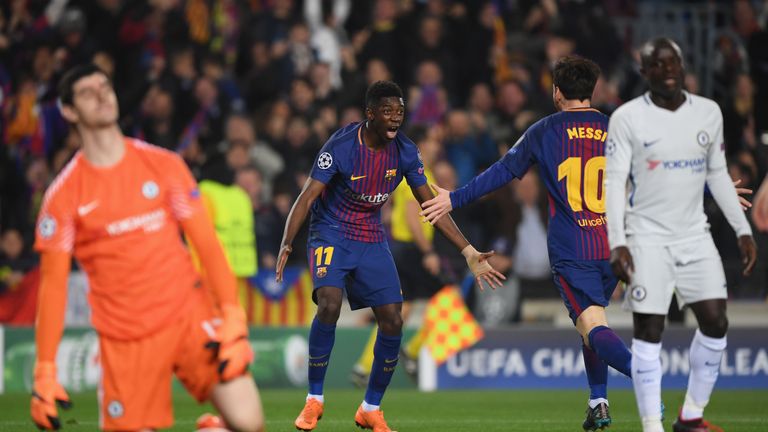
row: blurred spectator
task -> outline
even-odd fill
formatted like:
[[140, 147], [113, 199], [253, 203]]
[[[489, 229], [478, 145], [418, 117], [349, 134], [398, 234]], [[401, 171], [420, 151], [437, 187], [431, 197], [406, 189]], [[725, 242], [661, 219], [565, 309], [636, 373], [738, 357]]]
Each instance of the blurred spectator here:
[[226, 162], [224, 158], [214, 157], [207, 161], [202, 170], [202, 179], [199, 184], [200, 193], [204, 204], [215, 226], [217, 236], [221, 242], [228, 262], [240, 285], [245, 284], [244, 279], [255, 275], [258, 269], [253, 216], [250, 197], [235, 182], [235, 172]]
[[82, 10], [78, 8], [67, 8], [55, 24], [63, 40], [63, 46], [57, 49], [55, 54], [61, 70], [65, 70], [74, 65], [88, 62], [91, 58], [95, 51], [95, 47], [93, 39], [85, 37], [85, 32], [87, 28], [86, 17]]
[[[286, 164], [286, 171], [289, 175], [294, 176], [298, 174], [308, 172], [313, 163], [317, 151], [319, 147], [306, 120], [302, 117], [297, 116], [290, 119], [288, 123], [284, 143], [278, 148]], [[303, 186], [303, 182], [296, 180], [295, 185], [296, 188]]]
[[331, 2], [319, 0], [304, 0], [304, 15], [311, 29], [311, 38], [310, 43], [317, 56], [318, 62], [329, 66], [329, 76], [331, 85], [335, 90], [342, 86], [341, 72], [342, 59], [341, 54], [341, 46], [346, 43], [346, 35], [343, 29], [344, 22], [349, 14], [351, 6], [351, 0], [335, 0]]
[[338, 94], [331, 81], [330, 68], [327, 63], [317, 62], [312, 65], [309, 74], [309, 79], [314, 90], [314, 98], [318, 106], [335, 105], [338, 97]]
[[500, 145], [509, 148], [519, 137], [528, 125], [533, 123], [536, 118], [535, 114], [524, 111], [528, 100], [527, 96], [520, 84], [514, 81], [508, 81], [501, 84], [497, 92], [496, 109], [490, 117], [488, 121], [488, 130], [492, 135], [493, 140]]
[[360, 63], [365, 64], [373, 58], [378, 58], [391, 67], [402, 64], [401, 36], [397, 29], [398, 3], [394, 0], [375, 0], [373, 15], [373, 22], [351, 35], [351, 42]]
[[546, 201], [541, 186], [539, 176], [535, 170], [529, 170], [520, 180], [514, 183], [514, 201], [519, 205], [517, 214], [508, 223], [514, 227], [514, 236], [511, 240], [513, 247], [513, 265], [515, 272], [522, 280], [523, 289], [525, 290], [526, 280], [535, 281], [540, 285], [544, 282], [549, 282], [551, 275], [547, 247], [547, 233], [546, 229], [547, 217]]
[[[443, 235], [436, 235], [433, 240], [433, 245], [435, 250], [440, 257], [441, 276], [444, 281], [455, 283], [459, 283], [463, 280], [467, 270], [463, 256], [457, 252], [455, 247]], [[437, 185], [450, 190], [454, 190], [458, 187], [456, 173], [452, 165], [447, 160], [437, 160], [432, 167], [433, 176]], [[470, 214], [466, 208], [460, 208], [452, 211], [450, 215], [465, 235], [471, 242], [475, 243], [477, 238], [477, 228], [470, 218]]]
[[290, 98], [290, 105], [294, 114], [302, 116], [305, 120], [310, 121], [315, 115], [315, 96], [311, 84], [305, 78], [297, 78], [291, 83]]
[[724, 135], [726, 146], [726, 155], [731, 157], [742, 150], [754, 150], [757, 146], [757, 135], [755, 130], [754, 115], [754, 102], [755, 92], [751, 77], [745, 73], [737, 75], [730, 97], [725, 102], [723, 107]]
[[247, 106], [253, 110], [257, 110], [275, 99], [279, 93], [280, 89], [280, 71], [276, 63], [272, 62], [269, 44], [263, 41], [256, 41], [250, 48], [248, 55], [251, 60], [251, 65], [244, 80], [244, 86], [246, 97]]
[[498, 158], [498, 151], [488, 132], [483, 128], [473, 127], [469, 116], [465, 110], [453, 110], [447, 116], [445, 149], [447, 157], [456, 170], [458, 186], [464, 185], [484, 168], [495, 162]]
[[140, 119], [140, 129], [136, 134], [148, 142], [168, 149], [175, 150], [178, 144], [179, 130], [179, 126], [175, 122], [173, 97], [171, 93], [157, 85], [153, 85], [146, 94], [142, 103]]
[[447, 92], [442, 85], [442, 71], [438, 63], [430, 60], [426, 60], [418, 64], [416, 71], [416, 84], [409, 89], [408, 112], [408, 121], [413, 125], [424, 125], [431, 126], [442, 120], [449, 107]]
[[[456, 90], [456, 65], [455, 54], [447, 44], [447, 39], [444, 34], [444, 23], [440, 18], [427, 14], [420, 22], [416, 40], [408, 44], [406, 53], [408, 57], [404, 66], [409, 71], [417, 70], [415, 80], [417, 85], [423, 87], [427, 85], [442, 85], [446, 90], [446, 97], [448, 93], [454, 94]], [[424, 65], [428, 62], [433, 64], [429, 66], [440, 71], [439, 79], [434, 76], [430, 78], [422, 77]], [[406, 75], [406, 83], [410, 82], [411, 77]], [[431, 74], [436, 73], [432, 70]]]
[[613, 112], [621, 103], [618, 93], [619, 92], [618, 87], [615, 82], [607, 80], [605, 76], [601, 75], [596, 83], [591, 101], [591, 105], [605, 114], [610, 116]]
[[249, 165], [236, 171], [235, 183], [244, 190], [250, 199], [254, 222], [254, 229], [256, 238], [257, 252], [260, 268], [271, 269], [275, 268], [280, 239], [282, 234], [280, 225], [281, 217], [275, 208], [269, 205], [269, 201], [266, 197], [263, 187], [262, 175], [256, 167]]
[[316, 59], [315, 52], [310, 43], [310, 34], [308, 26], [303, 22], [297, 22], [291, 28], [289, 34], [287, 55], [286, 58], [290, 64], [290, 68], [287, 72], [289, 77], [300, 77], [304, 78], [308, 77], [310, 67]]
[[0, 239], [0, 294], [9, 291], [14, 291], [21, 282], [26, 274], [37, 265], [37, 257], [26, 247], [22, 234], [18, 229], [10, 228], [4, 231]]
[[459, 49], [458, 60], [456, 66], [459, 74], [457, 82], [458, 86], [457, 96], [460, 103], [472, 95], [465, 93], [469, 90], [468, 83], [490, 83], [492, 79], [491, 58], [491, 49], [493, 45], [495, 31], [494, 28], [496, 17], [494, 2], [487, 1], [481, 3], [476, 15], [471, 15], [460, 21], [455, 36]]
[[245, 158], [240, 158], [241, 162], [230, 161], [230, 167], [236, 170], [244, 169], [247, 165], [253, 165], [260, 174], [260, 180], [263, 184], [261, 188], [264, 199], [270, 199], [272, 194], [272, 184], [277, 175], [283, 171], [285, 164], [280, 154], [263, 141], [259, 140], [251, 120], [243, 115], [232, 115], [227, 119], [225, 131], [225, 140], [221, 145], [221, 150], [227, 152], [233, 147], [240, 147], [245, 153]]
[[696, 74], [692, 72], [687, 71], [684, 78], [684, 86], [685, 90], [692, 94], [700, 94], [700, 89], [699, 80]]
[[729, 83], [733, 82], [738, 74], [748, 71], [748, 63], [746, 51], [744, 47], [734, 34], [721, 34], [716, 41], [716, 49], [714, 57], [712, 60], [715, 73], [714, 77], [716, 84], [714, 98], [717, 100], [721, 100], [727, 96], [727, 91], [729, 87]]

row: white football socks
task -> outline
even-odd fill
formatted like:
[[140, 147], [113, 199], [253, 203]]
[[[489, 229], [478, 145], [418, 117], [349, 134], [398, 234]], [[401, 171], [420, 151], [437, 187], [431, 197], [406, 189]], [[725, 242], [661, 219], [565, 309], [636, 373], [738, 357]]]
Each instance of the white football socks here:
[[643, 425], [643, 432], [652, 432], [663, 431], [661, 420], [661, 381], [662, 373], [660, 356], [661, 348], [661, 343], [653, 343], [633, 338], [631, 347], [632, 355], [632, 380], [640, 417]]
[[714, 338], [706, 336], [697, 329], [691, 343], [689, 354], [690, 364], [690, 371], [687, 391], [684, 404], [680, 415], [683, 420], [702, 418], [704, 409], [708, 403], [718, 376], [723, 353], [727, 345], [726, 337], [720, 338]]
[[325, 396], [321, 395], [308, 394], [306, 398], [306, 402], [307, 401], [310, 399], [315, 399], [319, 401], [320, 403], [324, 403], [324, 397]]

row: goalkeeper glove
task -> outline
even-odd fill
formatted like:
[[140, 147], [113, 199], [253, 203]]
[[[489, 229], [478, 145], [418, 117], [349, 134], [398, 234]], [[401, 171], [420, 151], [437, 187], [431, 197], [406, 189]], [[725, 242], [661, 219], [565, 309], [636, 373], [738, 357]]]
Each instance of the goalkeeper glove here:
[[61, 423], [57, 413], [56, 403], [63, 409], [69, 409], [72, 405], [70, 398], [64, 389], [58, 382], [56, 378], [56, 365], [52, 362], [38, 362], [35, 367], [33, 389], [31, 403], [31, 416], [34, 423], [42, 430], [57, 430], [61, 428]]
[[254, 356], [248, 338], [248, 331], [244, 310], [238, 305], [227, 304], [222, 306], [222, 324], [217, 328], [215, 340], [208, 343], [207, 347], [216, 350], [219, 363], [218, 370], [221, 381], [225, 382], [245, 374]]

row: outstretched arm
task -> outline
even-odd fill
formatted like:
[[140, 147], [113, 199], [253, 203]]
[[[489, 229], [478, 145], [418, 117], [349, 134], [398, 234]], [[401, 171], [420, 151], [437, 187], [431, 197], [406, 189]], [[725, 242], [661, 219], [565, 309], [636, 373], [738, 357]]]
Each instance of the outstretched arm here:
[[310, 177], [307, 180], [302, 190], [291, 209], [287, 219], [281, 244], [276, 266], [276, 279], [278, 282], [282, 281], [284, 268], [287, 261], [288, 256], [292, 251], [292, 243], [299, 230], [303, 224], [312, 205], [324, 190], [326, 185], [323, 183]]
[[[483, 287], [482, 281], [484, 281], [492, 288], [503, 286], [501, 281], [506, 278], [488, 264], [487, 258], [493, 255], [494, 251], [483, 253], [478, 252], [467, 240], [458, 228], [451, 217], [448, 216], [436, 222], [435, 225], [461, 252], [464, 256], [480, 287]], [[434, 196], [427, 183], [412, 189], [414, 195], [421, 204], [434, 197]]]
[[454, 208], [458, 208], [473, 202], [481, 197], [490, 193], [505, 185], [515, 178], [514, 174], [507, 168], [502, 159], [491, 166], [462, 187], [452, 192], [433, 185], [434, 188], [438, 193], [436, 197], [424, 201], [422, 205], [423, 209], [421, 213], [430, 223], [434, 224]]

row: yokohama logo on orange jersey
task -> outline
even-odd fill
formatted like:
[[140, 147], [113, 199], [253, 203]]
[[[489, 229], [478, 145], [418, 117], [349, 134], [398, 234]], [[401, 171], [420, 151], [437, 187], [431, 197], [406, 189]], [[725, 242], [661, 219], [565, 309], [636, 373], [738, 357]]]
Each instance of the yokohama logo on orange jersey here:
[[112, 236], [120, 235], [129, 232], [142, 228], [146, 232], [156, 231], [163, 227], [166, 213], [164, 209], [159, 209], [154, 211], [140, 215], [130, 217], [108, 224], [106, 227], [107, 232]]

